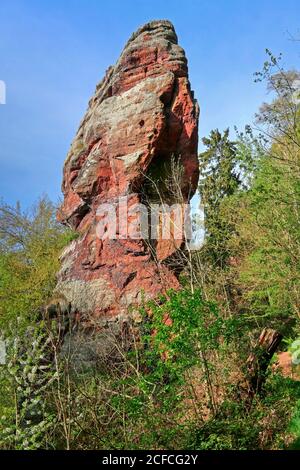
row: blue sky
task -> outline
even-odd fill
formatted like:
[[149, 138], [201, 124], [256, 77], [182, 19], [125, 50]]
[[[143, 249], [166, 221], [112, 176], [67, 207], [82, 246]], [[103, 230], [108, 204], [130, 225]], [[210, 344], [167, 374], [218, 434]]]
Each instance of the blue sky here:
[[50, 0], [0, 0], [0, 79], [5, 81], [7, 89], [7, 105], [0, 105], [0, 196], [11, 204], [19, 200], [24, 207], [31, 205], [40, 195], [46, 193], [55, 201], [59, 196], [63, 161], [97, 82], [101, 79], [107, 67], [115, 62], [128, 38], [140, 25], [153, 19], [167, 18], [174, 23], [181, 44], [185, 49], [189, 61], [190, 79], [201, 108], [200, 137], [207, 135], [212, 128], [241, 127], [250, 122], [261, 102], [268, 98], [262, 85], [253, 83], [253, 73], [261, 68], [265, 58], [265, 47], [270, 48], [274, 54], [284, 53], [284, 62], [287, 67], [299, 68], [300, 56], [300, 45], [290, 40], [290, 35], [300, 37], [300, 0], [150, 0]]

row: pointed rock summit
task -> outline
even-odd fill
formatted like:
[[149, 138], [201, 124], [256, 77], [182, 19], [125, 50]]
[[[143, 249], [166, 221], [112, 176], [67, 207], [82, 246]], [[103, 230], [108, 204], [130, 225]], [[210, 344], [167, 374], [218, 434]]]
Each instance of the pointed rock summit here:
[[[141, 202], [157, 201], [149, 187], [149, 180], [156, 189], [161, 188], [159, 199], [169, 204], [175, 201], [162, 182], [170, 177], [172, 162], [176, 160], [182, 170], [180, 188], [185, 202], [189, 201], [195, 191], [198, 180], [197, 140], [199, 110], [189, 84], [187, 61], [184, 51], [179, 45], [173, 25], [169, 21], [159, 20], [144, 25], [131, 36], [115, 66], [109, 68], [104, 78], [97, 86], [65, 161], [62, 187], [64, 199], [58, 218], [78, 232], [78, 238], [67, 247], [61, 257], [62, 264], [56, 290], [69, 304], [73, 313], [83, 320], [90, 317], [105, 321], [130, 315], [143, 299], [154, 298], [171, 287], [177, 288], [176, 267], [167, 262], [183, 241], [165, 250], [163, 240], [148, 244], [143, 237], [136, 237], [131, 234], [124, 236], [124, 228], [134, 220], [134, 210]], [[116, 228], [116, 237], [111, 236], [110, 227], [105, 228], [107, 236], [99, 236], [99, 223], [103, 229], [103, 209], [107, 205], [108, 214], [111, 208], [116, 208], [116, 217], [110, 214], [112, 223]], [[122, 213], [120, 202], [127, 204], [127, 212]]]

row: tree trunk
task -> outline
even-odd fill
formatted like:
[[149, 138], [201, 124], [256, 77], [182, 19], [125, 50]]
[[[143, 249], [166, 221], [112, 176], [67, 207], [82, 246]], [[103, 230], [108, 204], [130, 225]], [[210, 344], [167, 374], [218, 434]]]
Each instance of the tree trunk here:
[[261, 333], [258, 342], [253, 351], [249, 356], [246, 362], [246, 372], [248, 388], [248, 395], [251, 400], [255, 394], [259, 394], [266, 379], [267, 368], [283, 337], [278, 331], [265, 328]]

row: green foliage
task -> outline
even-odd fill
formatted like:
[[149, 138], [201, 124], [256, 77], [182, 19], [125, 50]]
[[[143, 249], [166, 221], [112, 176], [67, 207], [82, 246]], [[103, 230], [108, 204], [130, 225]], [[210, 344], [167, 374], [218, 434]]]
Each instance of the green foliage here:
[[[228, 348], [237, 332], [235, 322], [221, 319], [215, 304], [204, 301], [200, 292], [183, 291], [179, 292], [170, 291], [167, 296], [158, 303], [151, 302], [145, 306], [143, 330], [140, 336], [133, 329], [125, 342], [129, 347], [123, 349], [119, 338], [115, 337], [115, 347], [119, 354], [112, 360], [107, 360], [86, 370], [74, 370], [70, 367], [71, 357], [55, 356], [59, 362], [55, 379], [47, 399], [49, 416], [59, 416], [51, 435], [51, 445], [47, 432], [42, 446], [58, 448], [97, 449], [131, 449], [160, 448], [171, 449], [184, 447], [192, 420], [195, 424], [208, 413], [214, 414], [216, 410], [215, 398], [209, 385], [222, 375], [216, 368], [226, 353]], [[191, 376], [194, 383], [210, 396], [209, 410], [201, 410], [203, 400], [191, 394]], [[195, 405], [198, 409], [197, 415], [193, 412]], [[192, 416], [187, 419], [187, 409]]]
[[41, 328], [28, 327], [24, 333], [21, 329], [21, 333], [14, 327], [6, 338], [7, 358], [6, 364], [1, 367], [0, 372], [1, 396], [0, 401], [1, 411], [0, 448], [20, 450], [34, 450], [41, 447], [48, 429], [53, 425], [55, 417], [47, 409], [47, 404], [45, 400], [45, 393], [51, 386], [56, 377], [52, 365], [49, 361], [49, 338]]
[[233, 320], [224, 320], [220, 315], [215, 303], [204, 301], [201, 291], [198, 289], [193, 293], [187, 290], [183, 290], [178, 292], [170, 291], [167, 298], [162, 298], [160, 303], [151, 302], [148, 306], [151, 313], [151, 320], [148, 327], [148, 333], [145, 337], [146, 345], [146, 359], [156, 365], [155, 373], [162, 377], [166, 374], [175, 379], [182, 376], [185, 369], [198, 365], [203, 360], [201, 353], [216, 350], [220, 347], [220, 338], [229, 342], [234, 323]]
[[[262, 164], [259, 172], [255, 178], [250, 192], [241, 199], [236, 199], [235, 204], [239, 204], [242, 209], [239, 214], [240, 218], [237, 222], [237, 229], [241, 235], [239, 240], [233, 240], [233, 243], [239, 242], [239, 246], [232, 247], [243, 257], [243, 262], [240, 267], [240, 281], [248, 288], [243, 299], [250, 304], [253, 314], [266, 315], [276, 318], [288, 317], [292, 319], [298, 311], [299, 299], [299, 241], [298, 218], [297, 212], [284, 200], [292, 191], [295, 198], [297, 195], [296, 184], [293, 189], [294, 178], [289, 178], [284, 169], [278, 169], [278, 164], [270, 161], [265, 160]], [[269, 196], [272, 190], [272, 197]], [[239, 247], [242, 251], [238, 251]]]
[[[244, 292], [243, 297], [243, 308], [251, 310], [251, 315], [264, 316], [274, 322], [274, 326], [283, 328], [282, 332], [288, 332], [299, 319], [300, 293], [299, 287], [300, 257], [300, 233], [299, 229], [300, 181], [299, 165], [300, 161], [300, 147], [297, 143], [297, 133], [293, 133], [293, 138], [290, 136], [280, 137], [267, 148], [260, 142], [260, 150], [252, 155], [255, 160], [255, 170], [252, 175], [251, 184], [246, 191], [237, 193], [223, 204], [223, 212], [228, 220], [234, 225], [236, 236], [229, 239], [229, 248], [239, 260], [239, 265], [237, 269], [240, 285]], [[249, 132], [247, 138], [252, 137]]]
[[[216, 211], [212, 202], [207, 204], [213, 208], [213, 217], [207, 209], [206, 220], [207, 240], [202, 251], [204, 258], [207, 252], [214, 253], [210, 245], [217, 244], [216, 256], [212, 257], [206, 278], [206, 284], [209, 288], [209, 298], [220, 298], [222, 306], [232, 313], [245, 314], [263, 326], [268, 322], [268, 326], [279, 328], [284, 334], [292, 335], [293, 328], [297, 334], [300, 304], [300, 238], [299, 222], [300, 192], [300, 161], [299, 106], [295, 100], [296, 84], [300, 74], [295, 71], [284, 71], [280, 66], [280, 61], [268, 51], [268, 59], [264, 65], [263, 71], [256, 74], [256, 80], [265, 80], [269, 91], [273, 94], [271, 103], [263, 104], [257, 116], [258, 132], [247, 125], [245, 133], [239, 133], [236, 142], [229, 152], [227, 171], [221, 171], [221, 165], [212, 165], [219, 160], [214, 157], [217, 147], [216, 142], [224, 140], [219, 133], [213, 139], [208, 139], [209, 150], [199, 157], [205, 158], [204, 169], [208, 160], [213, 172], [204, 178], [204, 188], [210, 195], [210, 201], [217, 200]], [[215, 260], [223, 252], [223, 272], [221, 273]], [[220, 191], [220, 179], [227, 188], [222, 195]], [[215, 172], [217, 183], [210, 183], [210, 178]], [[212, 237], [213, 232], [218, 234]]]
[[[257, 116], [258, 132], [249, 126], [231, 142], [228, 128], [223, 134], [214, 129], [203, 142], [207, 149], [200, 155], [200, 191], [205, 213], [205, 242], [200, 252], [184, 258], [199, 264], [189, 263], [188, 283], [179, 292], [169, 291], [165, 296], [148, 303], [142, 308], [143, 321], [140, 326], [126, 323], [118, 333], [107, 332], [108, 338], [104, 339], [104, 328], [98, 341], [110, 341], [112, 356], [96, 358], [92, 366], [80, 368], [74, 363], [73, 348], [82, 333], [84, 343], [88, 334], [75, 327], [66, 332], [59, 317], [50, 325], [43, 322], [41, 313], [51, 296], [59, 266], [58, 255], [74, 235], [56, 222], [54, 206], [44, 197], [29, 214], [19, 208], [0, 204], [0, 328], [7, 341], [7, 364], [0, 367], [0, 447], [4, 449], [196, 449], [203, 450], [300, 448], [300, 406], [299, 383], [274, 372], [274, 362], [267, 368], [266, 381], [250, 400], [245, 387], [245, 362], [257, 339], [261, 327], [275, 327], [286, 335], [285, 343], [294, 355], [298, 350], [300, 300], [300, 213], [300, 143], [299, 104], [294, 100], [299, 72], [282, 70], [279, 61], [268, 51], [268, 58], [261, 73], [256, 74], [256, 80], [265, 80], [273, 98], [271, 102], [263, 104]], [[170, 178], [157, 178], [162, 169], [158, 163], [154, 174], [148, 174], [167, 199], [175, 198]], [[61, 331], [67, 333], [62, 346]], [[169, 168], [178, 161], [171, 158]]]
[[55, 283], [55, 276], [59, 268], [59, 256], [63, 247], [71, 240], [73, 234], [62, 226], [56, 221], [55, 208], [49, 200], [44, 197], [37, 204], [30, 213], [22, 212], [19, 206], [13, 207], [3, 204], [0, 207], [0, 328], [4, 329], [10, 321], [19, 317], [28, 322], [33, 321], [42, 306], [46, 304], [52, 293]]
[[300, 395], [300, 391], [297, 383], [289, 379], [285, 379], [279, 375], [274, 375], [269, 377], [264, 390], [264, 395], [261, 399], [257, 396], [250, 409], [246, 409], [244, 403], [230, 398], [224, 401], [217, 416], [209, 420], [201, 427], [195, 430], [191, 434], [191, 440], [187, 447], [192, 449], [205, 450], [247, 450], [281, 448], [284, 446], [285, 434], [285, 430], [288, 425], [290, 412]]
[[[300, 149], [299, 100], [295, 100], [300, 72], [286, 71], [280, 66], [280, 60], [267, 51], [268, 57], [262, 72], [256, 73], [256, 81], [265, 81], [272, 98], [271, 103], [263, 103], [256, 117], [255, 128], [247, 126], [244, 133], [238, 133], [234, 146], [227, 150], [228, 156], [227, 166], [222, 169], [220, 159], [214, 156], [222, 153], [217, 144], [219, 140], [223, 146], [221, 133], [212, 133], [205, 143], [209, 149], [199, 156], [204, 159], [200, 189], [204, 197], [206, 241], [199, 255], [200, 261], [199, 276], [203, 290], [208, 298], [217, 299], [222, 317], [237, 316], [247, 324], [251, 342], [260, 327], [272, 327], [277, 329], [292, 341], [299, 336], [300, 288], [300, 232], [299, 228], [300, 186]], [[230, 404], [230, 413], [226, 415], [225, 399], [219, 415], [206, 423], [199, 431], [194, 443], [199, 448], [267, 448], [284, 446], [288, 440], [286, 427], [296, 399], [289, 396], [292, 386], [287, 380], [275, 379], [269, 387], [269, 399], [256, 401], [248, 417], [242, 411], [243, 407], [234, 399]], [[274, 415], [282, 416], [277, 428], [272, 420], [271, 438], [261, 442], [260, 436], [268, 435], [267, 404], [277, 398], [279, 404], [272, 403]], [[299, 445], [298, 410], [297, 405], [291, 429], [297, 437], [293, 446]], [[222, 262], [218, 263], [218, 255]]]
[[[186, 410], [186, 391], [190, 384], [190, 376], [197, 373], [197, 383], [206, 383], [205, 388], [209, 396], [209, 405], [214, 413], [214, 398], [208, 384], [212, 383], [215, 371], [212, 355], [220, 353], [232, 339], [234, 328], [233, 322], [221, 318], [215, 304], [204, 301], [199, 289], [192, 293], [187, 290], [178, 292], [170, 291], [166, 297], [161, 299], [159, 303], [150, 302], [144, 311], [145, 323], [139, 362], [141, 370], [138, 381], [134, 378], [135, 386], [137, 386], [137, 396], [135, 400], [129, 403], [129, 414], [135, 421], [140, 422], [143, 429], [143, 437], [139, 443], [140, 448], [158, 447], [171, 448], [175, 445], [179, 449], [184, 443], [188, 425], [185, 418]], [[133, 351], [129, 357], [133, 358], [137, 351]]]
[[288, 430], [292, 433], [293, 437], [293, 442], [289, 445], [289, 449], [298, 450], [300, 449], [300, 399], [296, 404], [290, 424]]
[[206, 256], [216, 266], [224, 266], [229, 255], [226, 244], [232, 233], [232, 228], [228, 222], [222, 217], [221, 208], [221, 204], [224, 199], [234, 194], [241, 184], [241, 175], [240, 170], [237, 165], [237, 148], [235, 143], [229, 140], [229, 129], [226, 129], [223, 135], [217, 130], [213, 130], [208, 138], [204, 138], [203, 143], [208, 149], [199, 155], [200, 165], [200, 180], [199, 189], [201, 197], [201, 201], [204, 207], [205, 223], [205, 252]]
[[33, 449], [38, 447], [51, 421], [50, 416], [45, 412], [44, 392], [54, 378], [41, 358], [46, 353], [48, 343], [41, 322], [41, 311], [51, 296], [55, 283], [55, 277], [59, 267], [59, 256], [62, 249], [74, 235], [56, 222], [55, 206], [44, 196], [30, 212], [22, 212], [19, 205], [12, 207], [6, 204], [0, 205], [0, 322], [1, 336], [6, 337], [8, 363], [0, 368], [0, 411], [2, 428], [0, 433], [1, 447], [21, 449]]

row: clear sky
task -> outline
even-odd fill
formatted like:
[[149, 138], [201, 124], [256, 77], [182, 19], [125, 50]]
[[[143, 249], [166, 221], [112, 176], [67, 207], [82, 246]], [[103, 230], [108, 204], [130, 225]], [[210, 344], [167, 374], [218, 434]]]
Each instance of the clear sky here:
[[260, 103], [267, 98], [263, 85], [253, 83], [253, 73], [261, 68], [265, 58], [265, 47], [270, 48], [275, 55], [283, 51], [286, 67], [300, 68], [300, 45], [290, 40], [290, 35], [300, 37], [300, 0], [71, 0], [0, 0], [0, 79], [6, 82], [6, 105], [0, 105], [0, 196], [10, 203], [15, 203], [18, 199], [24, 207], [29, 206], [42, 194], [47, 193], [54, 201], [59, 197], [63, 161], [97, 82], [101, 79], [107, 67], [115, 62], [131, 33], [144, 23], [154, 19], [170, 19], [174, 24], [181, 44], [184, 48], [188, 57], [191, 83], [201, 107], [200, 137], [207, 135], [212, 128], [241, 127], [250, 122]]

